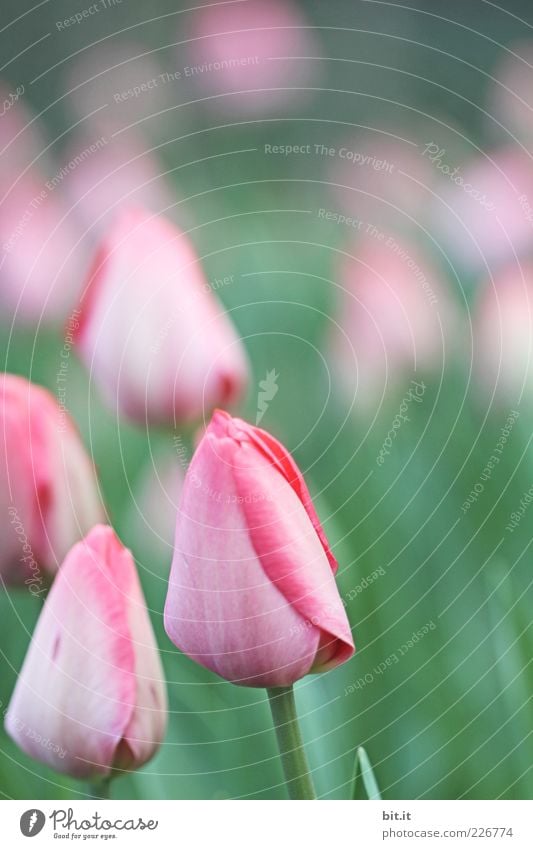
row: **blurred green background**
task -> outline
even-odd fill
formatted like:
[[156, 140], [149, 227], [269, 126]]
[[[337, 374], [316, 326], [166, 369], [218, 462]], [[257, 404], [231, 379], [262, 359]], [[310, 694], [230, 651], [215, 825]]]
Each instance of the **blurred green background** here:
[[[346, 230], [317, 216], [318, 208], [339, 209], [324, 158], [265, 156], [264, 144], [340, 144], [397, 127], [418, 145], [440, 139], [456, 160], [507, 141], [504, 129], [486, 115], [489, 80], [505, 46], [530, 35], [533, 19], [529, 3], [508, 3], [504, 12], [482, 1], [417, 4], [318, 1], [298, 4], [319, 46], [316, 74], [308, 89], [282, 108], [275, 101], [253, 114], [210, 110], [187, 80], [173, 88], [168, 102], [144, 101], [146, 114], [117, 115], [123, 126], [141, 119], [146, 148], [156, 153], [176, 202], [171, 215], [190, 233], [210, 280], [234, 274], [234, 282], [217, 290], [245, 342], [253, 368], [252, 386], [238, 414], [255, 422], [258, 383], [273, 367], [279, 374], [279, 391], [261, 423], [293, 452], [307, 479], [340, 565], [338, 583], [359, 648], [351, 662], [325, 675], [305, 679], [297, 685], [297, 700], [317, 789], [322, 798], [347, 798], [356, 747], [365, 746], [384, 798], [530, 798], [533, 792], [532, 747], [531, 521], [528, 514], [512, 533], [505, 529], [533, 480], [532, 438], [533, 406], [528, 395], [492, 398], [478, 391], [469, 356], [448, 356], [444, 367], [422, 376], [427, 387], [422, 404], [413, 404], [386, 462], [379, 468], [375, 460], [413, 374], [388, 389], [375, 417], [361, 414], [330, 377], [327, 343], [338, 305], [337, 260], [347, 241]], [[119, 420], [102, 404], [97, 389], [73, 355], [69, 365], [68, 406], [97, 465], [110, 520], [135, 555], [167, 675], [171, 714], [167, 738], [156, 758], [138, 773], [116, 781], [112, 793], [119, 798], [285, 798], [285, 791], [265, 691], [233, 687], [192, 663], [169, 643], [161, 623], [171, 549], [156, 538], [145, 502], [134, 505], [154, 458], [175, 457], [175, 431], [144, 430]], [[72, 68], [103, 44], [112, 52], [131, 42], [169, 71], [190, 61], [178, 43], [188, 27], [189, 4], [124, 2], [61, 33], [54, 23], [85, 6], [50, 1], [29, 14], [30, 4], [3, 0], [3, 25], [19, 19], [0, 34], [10, 85], [26, 84], [26, 102], [39, 117], [57, 167], [64, 163], [76, 121], [66, 81]], [[0, 327], [3, 369], [25, 375], [55, 392], [62, 333], [52, 326], [24, 327], [4, 319]], [[0, 730], [0, 792], [7, 798], [83, 798], [87, 789], [32, 762]], [[0, 703], [5, 711], [40, 605], [23, 591], [6, 591], [0, 598]], [[424, 226], [413, 225], [409, 235], [430, 253], [466, 322], [483, 274], [445, 253]], [[460, 509], [490, 459], [511, 409], [520, 412], [499, 463], [476, 503], [465, 513]], [[149, 497], [151, 516], [168, 508], [170, 493]], [[400, 657], [400, 648], [429, 622], [435, 625]], [[95, 65], [105, 88], [106, 66]], [[377, 577], [362, 589], [361, 582], [377, 570]], [[396, 653], [399, 661], [379, 667]]]

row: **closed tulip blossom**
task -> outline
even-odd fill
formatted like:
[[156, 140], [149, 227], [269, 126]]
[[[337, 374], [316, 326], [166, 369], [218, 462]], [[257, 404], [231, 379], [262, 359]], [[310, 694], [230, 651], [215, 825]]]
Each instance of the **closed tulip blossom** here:
[[244, 350], [232, 324], [210, 289], [192, 245], [186, 236], [170, 222], [136, 207], [126, 210], [109, 230], [97, 254], [82, 301], [80, 325], [76, 340], [79, 353], [112, 408], [136, 421], [165, 424], [194, 421], [218, 405], [229, 404], [239, 398], [247, 384], [248, 366]]
[[355, 650], [349, 625], [334, 579], [337, 565], [315, 511], [303, 477], [287, 450], [266, 432], [224, 412], [216, 411], [197, 449], [186, 476], [176, 528], [175, 549], [165, 609], [165, 628], [171, 641], [194, 660], [235, 684], [270, 688], [287, 687], [306, 674], [328, 670], [348, 660]]
[[79, 239], [81, 234], [76, 219], [64, 197], [61, 172], [64, 163], [50, 161], [45, 153], [47, 144], [40, 133], [38, 122], [25, 108], [22, 95], [17, 98], [18, 89], [10, 86], [8, 91], [0, 81], [0, 98], [2, 102], [0, 117], [0, 242], [1, 260], [0, 283], [0, 318], [7, 323], [14, 321], [28, 326], [39, 323], [56, 324], [63, 322], [77, 299], [87, 270], [87, 254]]
[[27, 584], [31, 592], [38, 594], [44, 587], [44, 577], [53, 575], [71, 547], [104, 517], [94, 468], [72, 420], [47, 390], [15, 375], [3, 374], [0, 378], [0, 513], [1, 520], [0, 575], [3, 581], [10, 584]]
[[499, 399], [508, 402], [513, 398], [518, 400], [524, 392], [530, 392], [533, 385], [533, 263], [527, 262], [522, 264], [512, 263], [491, 280], [486, 280], [474, 305], [473, 314], [473, 346], [475, 371], [477, 376], [476, 385], [486, 396], [496, 392]]
[[287, 108], [301, 107], [307, 99], [307, 89], [318, 83], [318, 63], [312, 59], [321, 53], [314, 31], [305, 17], [301, 5], [288, 0], [248, 0], [244, 4], [205, 4], [191, 12], [187, 25], [187, 39], [180, 32], [180, 61], [185, 49], [189, 58], [180, 83], [185, 84], [190, 80], [196, 87], [203, 105], [215, 111], [247, 116], [271, 114]]
[[339, 382], [348, 397], [355, 397], [358, 409], [371, 411], [384, 393], [404, 388], [414, 374], [425, 375], [442, 369], [446, 361], [461, 343], [459, 313], [437, 268], [421, 253], [413, 242], [389, 236], [385, 240], [367, 236], [355, 244], [351, 253], [343, 256], [339, 271], [340, 291], [338, 316], [332, 336], [332, 358], [336, 368]]
[[71, 548], [46, 600], [8, 708], [5, 723], [7, 732], [28, 755], [62, 773], [91, 780], [110, 777], [117, 772], [139, 768], [153, 756], [162, 741], [166, 724], [166, 695], [158, 652], [132, 556], [122, 545], [110, 527], [96, 526], [85, 539]]

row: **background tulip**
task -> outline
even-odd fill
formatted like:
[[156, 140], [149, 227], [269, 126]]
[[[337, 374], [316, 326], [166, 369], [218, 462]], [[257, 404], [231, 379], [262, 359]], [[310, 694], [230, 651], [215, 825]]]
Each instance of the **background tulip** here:
[[0, 514], [2, 521], [0, 552], [0, 572], [4, 580], [11, 583], [27, 582], [32, 592], [43, 585], [41, 570], [49, 574], [54, 573], [72, 545], [104, 516], [93, 465], [71, 420], [48, 391], [18, 376], [1, 374], [0, 381]]
[[163, 423], [194, 420], [218, 404], [227, 404], [239, 398], [247, 382], [247, 361], [241, 344], [227, 316], [210, 291], [190, 241], [166, 219], [152, 216], [138, 207], [121, 214], [97, 253], [82, 305], [82, 315], [77, 343], [81, 355], [112, 407], [137, 420]]
[[527, 262], [522, 265], [514, 264], [505, 269], [491, 281], [487, 281], [479, 295], [473, 309], [473, 327], [474, 359], [476, 374], [479, 379], [476, 383], [490, 393], [496, 392], [500, 397], [508, 399], [514, 397], [517, 401], [524, 389], [530, 393], [533, 379], [533, 263]]
[[[307, 93], [305, 89], [316, 82], [317, 68], [313, 58], [320, 54], [312, 28], [308, 24], [301, 8], [290, 0], [249, 0], [241, 4], [213, 4], [198, 8], [191, 15], [185, 47], [189, 58], [181, 73], [180, 84], [192, 82], [205, 99], [207, 106], [214, 110], [247, 116], [262, 115], [305, 102]], [[181, 60], [183, 49], [180, 43], [178, 55]]]
[[96, 145], [98, 149], [84, 158], [70, 174], [66, 187], [76, 211], [87, 227], [89, 239], [100, 240], [108, 230], [122, 205], [135, 203], [155, 213], [170, 206], [177, 201], [162, 174], [163, 168], [156, 156], [147, 149], [148, 145], [142, 136], [128, 133], [127, 141], [123, 135], [113, 138], [111, 127], [105, 133], [99, 137], [79, 134], [71, 144], [65, 157], [66, 161], [75, 162], [82, 152]]
[[80, 288], [87, 270], [87, 254], [79, 239], [81, 234], [76, 216], [70, 210], [64, 194], [64, 178], [61, 174], [62, 163], [53, 162], [46, 151], [49, 146], [41, 133], [39, 122], [26, 108], [24, 94], [17, 95], [22, 89], [0, 83], [0, 230], [0, 317], [5, 321], [31, 326], [41, 321], [47, 324], [54, 324], [65, 320], [71, 307], [79, 296]]
[[[391, 237], [380, 239], [369, 236], [355, 244], [350, 255], [343, 256], [338, 276], [342, 288], [332, 346], [332, 356], [340, 383], [351, 396], [355, 394], [357, 406], [363, 409], [372, 407], [387, 390], [405, 389], [405, 383], [415, 375], [441, 369], [451, 352], [450, 343], [451, 333], [458, 328], [459, 317], [454, 303], [435, 266], [426, 259], [412, 242]], [[454, 339], [455, 349], [461, 344], [461, 337], [456, 335]]]
[[217, 410], [195, 454], [186, 477], [176, 529], [175, 550], [165, 609], [165, 628], [170, 639], [190, 657], [233, 683], [261, 687], [285, 687], [308, 673], [322, 671], [336, 666], [351, 657], [354, 648], [349, 625], [333, 578], [337, 565], [323, 532], [301, 473], [284, 447], [268, 433]]
[[166, 698], [163, 675], [153, 634], [132, 556], [123, 546], [109, 527], [97, 526], [70, 551], [47, 598], [9, 705], [6, 721], [7, 732], [27, 754], [61, 772], [80, 778], [107, 776], [114, 770], [130, 770], [140, 767], [153, 756], [163, 738], [166, 722]]

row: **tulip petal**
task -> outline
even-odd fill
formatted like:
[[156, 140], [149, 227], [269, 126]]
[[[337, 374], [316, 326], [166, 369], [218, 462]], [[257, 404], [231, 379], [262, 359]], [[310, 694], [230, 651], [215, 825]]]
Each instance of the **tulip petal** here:
[[338, 563], [331, 549], [315, 509], [308, 489], [302, 474], [292, 457], [282, 444], [266, 431], [251, 425], [243, 420], [231, 417], [224, 411], [216, 410], [212, 419], [216, 422], [218, 417], [223, 420], [222, 428], [226, 427], [230, 421], [232, 429], [236, 427], [244, 432], [250, 440], [277, 469], [286, 479], [298, 496], [317, 534], [326, 554], [333, 573], [336, 574], [338, 567]]
[[[176, 532], [176, 546], [165, 609], [165, 628], [171, 640], [190, 657], [230, 681], [249, 686], [285, 686], [305, 675], [312, 665], [317, 652], [320, 635], [286, 599], [280, 588], [265, 573], [250, 538], [242, 493], [236, 483], [233, 470], [238, 443], [228, 437], [219, 438], [212, 432], [207, 432], [192, 461], [184, 488]], [[261, 481], [250, 497], [263, 497], [265, 493]]]
[[[243, 442], [235, 455], [233, 470], [238, 491], [244, 498], [243, 506], [251, 541], [268, 577], [292, 606], [300, 613], [304, 620], [320, 631], [320, 653], [313, 665], [313, 672], [331, 668], [345, 661], [353, 654], [354, 645], [346, 614], [338, 593], [332, 572], [315, 528], [309, 521], [308, 512], [294, 488], [285, 486], [285, 478], [280, 478], [276, 468], [264, 453], [258, 453], [250, 443]], [[271, 498], [249, 499], [247, 493], [270, 492]]]
[[75, 545], [67, 557], [51, 589], [38, 623], [6, 715], [6, 730], [26, 753], [60, 771], [79, 777], [110, 774], [116, 751], [132, 721], [136, 703], [135, 656], [124, 598], [137, 593], [135, 569], [130, 553], [122, 547], [111, 529], [99, 526], [83, 541]]

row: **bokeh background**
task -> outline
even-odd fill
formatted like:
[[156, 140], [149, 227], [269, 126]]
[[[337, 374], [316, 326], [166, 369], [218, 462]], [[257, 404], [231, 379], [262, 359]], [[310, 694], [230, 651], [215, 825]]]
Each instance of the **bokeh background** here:
[[[32, 3], [2, 0], [2, 91], [24, 93], [0, 118], [0, 241], [4, 246], [32, 196], [11, 191], [18, 175], [30, 171], [36, 187], [62, 173], [48, 201], [57, 204], [55, 240], [44, 264], [28, 241], [37, 237], [32, 225], [19, 238], [20, 267], [0, 267], [0, 346], [3, 368], [58, 391], [57, 373], [65, 343], [64, 323], [81, 290], [91, 255], [120, 205], [134, 201], [169, 216], [193, 241], [213, 290], [227, 308], [251, 358], [253, 381], [238, 414], [255, 422], [261, 381], [274, 369], [278, 390], [260, 423], [287, 445], [303, 470], [340, 564], [338, 581], [359, 649], [349, 664], [298, 684], [297, 700], [317, 789], [322, 798], [347, 798], [357, 746], [365, 746], [384, 798], [530, 798], [533, 791], [532, 753], [531, 510], [533, 487], [530, 299], [533, 283], [533, 14], [528, 2], [491, 3], [480, 0], [404, 4], [367, 0], [190, 3], [105, 0], [93, 13], [85, 1]], [[179, 491], [195, 435], [190, 432], [133, 426], [103, 404], [95, 381], [72, 352], [68, 359], [67, 405], [96, 464], [110, 520], [135, 555], [167, 675], [171, 715], [166, 741], [156, 758], [138, 773], [116, 781], [112, 792], [119, 798], [284, 798], [285, 792], [265, 691], [233, 687], [192, 663], [172, 646], [163, 632], [162, 617]], [[0, 704], [5, 711], [39, 611], [39, 602], [23, 589], [0, 594]], [[83, 798], [86, 788], [27, 759], [0, 730], [0, 793], [7, 798]], [[37, 308], [29, 293], [37, 274], [48, 275], [47, 297]], [[102, 138], [97, 152], [83, 153]], [[82, 20], [63, 25], [76, 12]]]

